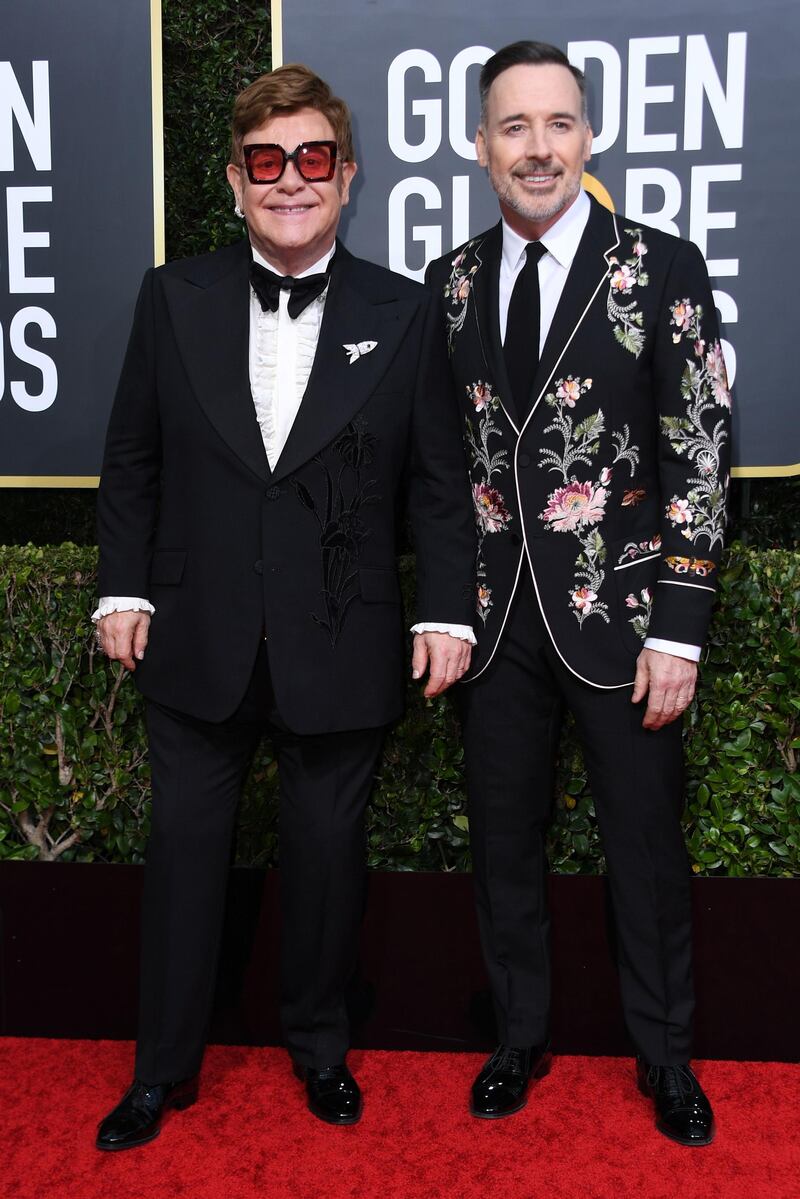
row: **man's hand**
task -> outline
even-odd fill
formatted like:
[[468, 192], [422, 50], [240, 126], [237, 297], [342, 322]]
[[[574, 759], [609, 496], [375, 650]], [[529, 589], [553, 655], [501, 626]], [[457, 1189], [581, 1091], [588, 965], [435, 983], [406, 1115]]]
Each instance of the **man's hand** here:
[[688, 707], [694, 697], [698, 667], [695, 662], [660, 651], [644, 648], [638, 658], [632, 700], [635, 704], [648, 695], [648, 702], [643, 722], [643, 728], [656, 730], [673, 721]]
[[454, 637], [447, 633], [427, 632], [414, 635], [412, 662], [413, 679], [421, 678], [429, 666], [429, 677], [423, 693], [426, 698], [434, 697], [442, 693], [461, 677], [469, 667], [472, 646], [467, 641]]
[[96, 625], [97, 638], [101, 649], [111, 660], [118, 660], [130, 671], [135, 671], [136, 661], [143, 659], [147, 642], [151, 617], [148, 612], [122, 611], [109, 614], [99, 619]]

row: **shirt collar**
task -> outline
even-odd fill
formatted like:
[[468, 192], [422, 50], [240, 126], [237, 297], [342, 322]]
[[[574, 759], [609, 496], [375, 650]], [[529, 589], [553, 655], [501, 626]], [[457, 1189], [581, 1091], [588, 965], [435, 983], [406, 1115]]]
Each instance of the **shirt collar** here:
[[[303, 278], [310, 275], [325, 272], [334, 254], [336, 246], [335, 242], [330, 248], [320, 259], [305, 270], [299, 273], [295, 278]], [[271, 263], [261, 255], [257, 249], [251, 244], [252, 257], [255, 262], [278, 275], [283, 276], [283, 272], [279, 270]]]
[[[590, 206], [588, 195], [581, 189], [576, 199], [563, 214], [546, 232], [540, 240], [547, 250], [563, 269], [569, 270], [589, 218]], [[515, 271], [529, 243], [512, 229], [503, 218], [502, 224], [503, 242], [502, 256], [504, 270], [511, 272]]]

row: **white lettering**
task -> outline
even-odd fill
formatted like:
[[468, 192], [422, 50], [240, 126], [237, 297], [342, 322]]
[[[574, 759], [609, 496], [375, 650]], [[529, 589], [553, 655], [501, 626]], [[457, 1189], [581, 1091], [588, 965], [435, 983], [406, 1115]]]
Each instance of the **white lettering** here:
[[703, 97], [707, 97], [724, 145], [726, 149], [742, 148], [743, 140], [747, 37], [745, 32], [729, 33], [728, 43], [726, 83], [724, 91], [704, 35], [691, 35], [687, 37], [686, 56], [684, 125], [684, 150], [700, 150], [702, 146], [703, 118]]
[[0, 62], [0, 171], [14, 171], [14, 117], [21, 133], [32, 162], [37, 171], [51, 171], [51, 148], [48, 61], [32, 61], [32, 75], [33, 115], [26, 103], [10, 62]]
[[484, 46], [472, 46], [460, 51], [454, 58], [450, 67], [448, 83], [449, 91], [449, 140], [454, 152], [466, 160], [475, 160], [474, 131], [467, 131], [466, 126], [467, 98], [466, 86], [469, 67], [484, 64], [493, 54], [492, 50]]
[[620, 124], [622, 80], [622, 70], [620, 56], [615, 47], [604, 41], [581, 41], [568, 43], [567, 55], [573, 65], [585, 71], [587, 59], [598, 59], [602, 65], [602, 101], [600, 106], [601, 122], [599, 129], [594, 129], [594, 135], [592, 149], [593, 154], [601, 153], [614, 145], [619, 134]]
[[441, 99], [413, 100], [411, 106], [411, 114], [423, 118], [423, 137], [419, 143], [410, 143], [406, 138], [405, 120], [406, 104], [406, 75], [410, 69], [421, 69], [426, 83], [439, 83], [442, 79], [441, 67], [434, 55], [421, 49], [410, 49], [398, 55], [391, 63], [388, 72], [388, 141], [393, 154], [402, 161], [419, 162], [432, 158], [441, 144], [442, 124]]
[[739, 258], [708, 260], [708, 231], [714, 229], [732, 229], [736, 227], [736, 215], [735, 211], [709, 212], [709, 185], [713, 182], [740, 181], [742, 176], [741, 163], [712, 166], [696, 166], [692, 168], [689, 225], [689, 237], [700, 249], [706, 259], [709, 274], [713, 276], [738, 276]]
[[25, 231], [23, 207], [27, 203], [52, 203], [52, 187], [7, 187], [7, 232], [9, 287], [10, 293], [52, 293], [56, 290], [53, 276], [30, 276], [26, 275], [25, 254], [26, 249], [50, 247], [50, 237], [47, 231]]
[[426, 263], [442, 254], [442, 231], [439, 225], [413, 225], [410, 231], [412, 241], [421, 242], [424, 248], [422, 268], [416, 269], [408, 265], [406, 235], [406, 208], [408, 199], [412, 196], [422, 196], [425, 210], [442, 209], [441, 193], [432, 181], [423, 177], [409, 177], [396, 184], [389, 196], [388, 209], [389, 239], [389, 268], [419, 281], [423, 280]]
[[22, 381], [11, 381], [10, 390], [14, 400], [20, 408], [30, 412], [40, 412], [50, 407], [56, 398], [58, 386], [57, 370], [54, 361], [47, 355], [29, 346], [24, 338], [28, 325], [38, 325], [43, 338], [56, 338], [56, 326], [53, 317], [44, 309], [37, 307], [27, 307], [18, 311], [12, 319], [9, 338], [11, 347], [18, 360], [32, 366], [42, 373], [42, 390], [37, 394], [30, 394]]
[[673, 103], [675, 88], [671, 85], [650, 85], [646, 84], [647, 58], [657, 55], [676, 54], [680, 51], [680, 38], [676, 36], [669, 37], [635, 38], [629, 41], [627, 123], [627, 149], [629, 153], [675, 151], [677, 147], [677, 135], [673, 133], [647, 134], [645, 128], [647, 105]]
[[[680, 182], [672, 172], [662, 168], [633, 168], [626, 171], [626, 186], [625, 213], [629, 218], [650, 224], [662, 230], [680, 236], [679, 228], [674, 219], [680, 211], [682, 196]], [[650, 210], [645, 208], [644, 191], [647, 186], [661, 188], [663, 199], [661, 208]]]

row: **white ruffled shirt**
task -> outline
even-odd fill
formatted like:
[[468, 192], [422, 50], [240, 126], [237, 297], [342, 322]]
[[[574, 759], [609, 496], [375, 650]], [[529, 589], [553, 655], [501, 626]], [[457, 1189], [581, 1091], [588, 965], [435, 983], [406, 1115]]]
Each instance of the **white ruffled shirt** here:
[[[249, 376], [255, 411], [270, 468], [274, 470], [297, 416], [312, 368], [319, 337], [327, 294], [327, 288], [294, 319], [288, 315], [289, 289], [281, 289], [277, 311], [263, 310], [252, 287], [250, 294]], [[153, 614], [156, 610], [149, 601], [140, 597], [102, 597], [92, 617], [93, 622], [116, 611], [145, 611]], [[413, 625], [412, 632], [444, 632], [475, 645], [474, 633], [469, 626], [430, 622]], [[300, 278], [327, 271], [335, 245], [313, 265], [295, 277]], [[253, 247], [252, 254], [257, 263], [279, 275], [284, 274], [269, 262]]]

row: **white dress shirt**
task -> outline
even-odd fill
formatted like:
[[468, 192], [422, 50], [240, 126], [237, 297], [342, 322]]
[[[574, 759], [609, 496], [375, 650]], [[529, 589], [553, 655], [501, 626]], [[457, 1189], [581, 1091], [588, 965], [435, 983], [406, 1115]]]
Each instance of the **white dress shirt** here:
[[[547, 251], [538, 262], [540, 297], [540, 323], [539, 352], [540, 356], [569, 272], [590, 214], [590, 203], [587, 195], [582, 189], [575, 201], [539, 240]], [[503, 243], [499, 282], [499, 317], [501, 340], [505, 340], [508, 311], [515, 281], [526, 262], [525, 250], [528, 242], [502, 221]], [[667, 653], [697, 662], [701, 655], [701, 646], [647, 637], [644, 643], [645, 648]]]

